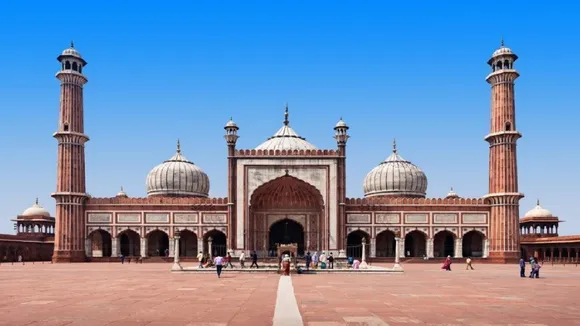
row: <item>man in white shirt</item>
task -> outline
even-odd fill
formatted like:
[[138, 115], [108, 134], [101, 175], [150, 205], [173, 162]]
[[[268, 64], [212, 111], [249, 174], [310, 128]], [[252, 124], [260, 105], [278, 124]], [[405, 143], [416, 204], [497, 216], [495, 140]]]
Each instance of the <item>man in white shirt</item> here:
[[223, 257], [219, 256], [216, 256], [214, 259], [214, 264], [216, 265], [216, 269], [218, 278], [221, 278], [221, 274], [223, 266]]

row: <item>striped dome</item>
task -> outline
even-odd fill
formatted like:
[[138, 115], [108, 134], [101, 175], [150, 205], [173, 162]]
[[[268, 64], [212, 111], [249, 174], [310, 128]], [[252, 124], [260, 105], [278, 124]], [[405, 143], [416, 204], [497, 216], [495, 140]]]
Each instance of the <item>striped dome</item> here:
[[422, 197], [426, 197], [427, 183], [427, 178], [423, 171], [410, 162], [404, 159], [397, 153], [396, 145], [394, 142], [393, 147], [393, 153], [384, 161], [368, 173], [364, 180], [363, 187], [365, 197], [378, 196]]
[[148, 196], [188, 197], [209, 197], [210, 182], [208, 177], [203, 170], [187, 159], [181, 154], [180, 145], [178, 140], [177, 147], [177, 151], [175, 155], [161, 164], [153, 168], [149, 173], [146, 180], [147, 192]]

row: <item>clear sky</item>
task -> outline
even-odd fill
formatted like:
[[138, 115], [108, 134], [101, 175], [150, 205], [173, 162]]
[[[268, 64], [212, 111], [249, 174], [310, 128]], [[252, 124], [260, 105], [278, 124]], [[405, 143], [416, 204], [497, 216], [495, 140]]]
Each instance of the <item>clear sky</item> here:
[[396, 137], [400, 154], [424, 170], [429, 180], [428, 197], [444, 197], [452, 185], [462, 197], [480, 197], [488, 192], [488, 144], [482, 139], [489, 131], [490, 87], [484, 80], [490, 69], [485, 63], [502, 38], [521, 58], [515, 65], [521, 74], [516, 87], [517, 126], [523, 137], [518, 144], [520, 189], [526, 196], [521, 202], [520, 215], [535, 206], [536, 199], [567, 222], [560, 228], [561, 234], [580, 234], [580, 212], [577, 187], [580, 183], [579, 119], [580, 33], [577, 5], [522, 1], [500, 2], [431, 1], [419, 2], [390, 2], [294, 1], [283, 4], [278, 1], [173, 2], [87, 1], [54, 4], [7, 1], [0, 3], [0, 58], [4, 62], [0, 84], [0, 130], [2, 185], [0, 192], [0, 233], [13, 233], [11, 219], [38, 200], [54, 214], [55, 204], [49, 194], [55, 190], [57, 142], [51, 135], [56, 130], [59, 105], [59, 82], [54, 78], [59, 66], [56, 57], [74, 38], [75, 46], [89, 63], [84, 71], [90, 81], [85, 88], [85, 132], [92, 138], [86, 147], [88, 192], [97, 197], [113, 197], [122, 185], [130, 196], [145, 196], [145, 179], [149, 170], [174, 154], [176, 139], [180, 138], [184, 155], [204, 169], [211, 179], [211, 196], [226, 197], [226, 146], [223, 136], [223, 126], [231, 115], [240, 127], [239, 148], [254, 148], [282, 126], [284, 103], [289, 102], [291, 126], [319, 148], [335, 148], [332, 128], [341, 116], [351, 126], [347, 151], [348, 197], [361, 197], [363, 176], [391, 153], [392, 138]]

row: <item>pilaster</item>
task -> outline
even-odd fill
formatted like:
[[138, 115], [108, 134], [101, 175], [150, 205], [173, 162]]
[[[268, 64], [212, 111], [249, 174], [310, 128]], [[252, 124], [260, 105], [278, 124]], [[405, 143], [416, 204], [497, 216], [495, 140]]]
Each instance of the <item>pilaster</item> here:
[[112, 246], [111, 257], [119, 257], [120, 242], [120, 238], [119, 237], [116, 237], [112, 238]]
[[455, 247], [454, 249], [455, 253], [455, 257], [453, 258], [463, 258], [462, 251], [462, 238], [456, 238], [455, 241]]
[[376, 238], [371, 238], [370, 241], [370, 256], [371, 258], [375, 258], [376, 256]]
[[434, 240], [433, 238], [429, 238], [428, 240], [427, 238], [427, 253], [426, 253], [428, 258], [434, 258]]
[[170, 238], [169, 241], [169, 257], [174, 257], [174, 253], [176, 249], [175, 246], [175, 238]]
[[144, 258], [148, 256], [148, 242], [146, 237], [142, 237], [141, 239], [140, 237], [140, 256]]
[[86, 257], [92, 257], [92, 242], [90, 238], [86, 238], [85, 241], [85, 253]]

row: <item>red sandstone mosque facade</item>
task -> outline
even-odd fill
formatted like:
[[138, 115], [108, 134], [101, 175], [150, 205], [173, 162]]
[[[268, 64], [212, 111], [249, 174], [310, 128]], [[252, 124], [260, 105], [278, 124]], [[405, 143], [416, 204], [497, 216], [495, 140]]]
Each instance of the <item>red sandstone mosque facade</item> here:
[[[580, 236], [558, 237], [557, 230], [560, 220], [539, 205], [519, 220], [519, 201], [523, 196], [518, 187], [516, 144], [521, 135], [516, 126], [514, 82], [520, 76], [514, 65], [518, 57], [503, 44], [488, 60], [491, 71], [486, 80], [491, 86], [491, 132], [484, 138], [489, 144], [489, 192], [483, 198], [462, 198], [451, 190], [446, 198], [426, 198], [427, 178], [422, 170], [400, 155], [395, 143], [389, 157], [370, 171], [363, 182], [364, 198], [345, 198], [348, 126], [342, 119], [334, 126], [335, 149], [319, 149], [298, 134], [290, 125], [287, 106], [283, 123], [278, 131], [255, 149], [238, 149], [236, 145], [240, 129], [232, 119], [224, 126], [228, 165], [228, 193], [226, 198], [209, 198], [210, 180], [203, 170], [185, 157], [178, 142], [175, 154], [151, 170], [146, 178], [147, 198], [131, 198], [122, 190], [112, 198], [92, 198], [86, 192], [84, 147], [89, 138], [84, 132], [83, 88], [87, 80], [83, 72], [86, 62], [72, 45], [57, 58], [62, 67], [56, 76], [61, 82], [59, 125], [54, 135], [58, 143], [57, 191], [51, 195], [56, 201], [56, 222], [52, 260], [56, 262], [78, 262], [122, 255], [148, 257], [174, 254], [175, 235], [180, 234], [179, 253], [181, 257], [194, 256], [200, 251], [216, 253], [232, 252], [234, 256], [254, 250], [264, 257], [279, 243], [296, 243], [300, 252], [326, 251], [342, 257], [360, 254], [361, 242], [367, 242], [367, 255], [371, 260], [392, 257], [397, 253], [402, 257], [479, 257], [496, 262], [509, 262], [531, 254], [544, 259], [577, 260], [580, 249]], [[7, 249], [0, 235], [0, 252]], [[43, 242], [52, 245], [52, 233]]]

